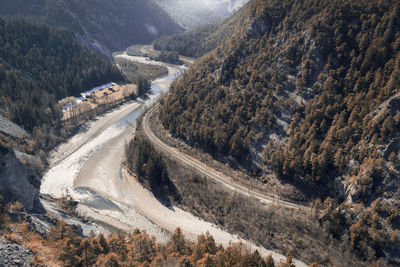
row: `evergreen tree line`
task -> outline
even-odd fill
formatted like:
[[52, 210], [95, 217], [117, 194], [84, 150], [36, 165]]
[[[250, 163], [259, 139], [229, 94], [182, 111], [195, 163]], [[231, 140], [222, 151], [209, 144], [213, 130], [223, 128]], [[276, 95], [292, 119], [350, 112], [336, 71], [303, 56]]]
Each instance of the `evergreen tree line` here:
[[162, 50], [160, 54], [156, 59], [158, 61], [164, 62], [172, 64], [182, 64], [182, 63], [179, 58], [179, 53], [175, 51], [168, 51]]
[[[240, 167], [255, 170], [256, 178], [264, 179], [264, 174], [272, 173], [279, 179], [296, 185], [310, 198], [331, 196], [337, 203], [331, 211], [334, 222], [353, 233], [353, 248], [359, 255], [361, 259], [386, 258], [393, 262], [395, 253], [389, 241], [399, 226], [399, 215], [390, 211], [398, 209], [400, 204], [397, 200], [399, 185], [400, 152], [396, 143], [400, 131], [400, 115], [398, 101], [400, 82], [400, 5], [395, 1], [281, 1], [252, 0], [242, 16], [244, 22], [251, 18], [250, 24], [236, 25], [236, 34], [201, 59], [175, 83], [161, 105], [160, 118], [164, 126], [175, 136], [214, 155], [223, 155]], [[377, 199], [385, 203], [385, 212], [380, 212], [372, 219], [368, 209]], [[344, 200], [350, 200], [366, 208], [354, 212]], [[339, 230], [337, 238], [347, 240]], [[339, 211], [354, 215], [341, 217]], [[358, 216], [365, 216], [365, 220], [359, 221]]]
[[149, 141], [141, 136], [135, 135], [135, 138], [127, 145], [125, 152], [127, 166], [129, 170], [137, 175], [138, 180], [158, 198], [169, 204], [169, 197], [177, 198], [177, 192], [175, 186], [170, 180], [167, 168], [161, 155], [157, 152]]
[[244, 10], [240, 10], [233, 16], [219, 23], [201, 26], [189, 31], [182, 33], [167, 36], [163, 36], [153, 41], [153, 45], [156, 50], [174, 52], [180, 55], [197, 58], [216, 48], [223, 43], [233, 35], [236, 34], [236, 25], [242, 24], [242, 16], [244, 16]]
[[[163, 76], [168, 74], [168, 69], [164, 66], [155, 65], [138, 63], [131, 60], [119, 57], [114, 57], [115, 63], [120, 67], [121, 71], [128, 81], [132, 83], [139, 84], [140, 79], [151, 80], [155, 79], [158, 77]], [[137, 94], [140, 95], [142, 94]]]
[[21, 19], [6, 19], [0, 18], [0, 106], [10, 114], [13, 121], [31, 132], [45, 124], [51, 125], [62, 117], [61, 109], [57, 102], [61, 98], [72, 95], [77, 96], [82, 92], [99, 85], [112, 81], [125, 81], [120, 71], [110, 62], [82, 46], [76, 41], [73, 33], [66, 30], [50, 28], [45, 26], [29, 23]]
[[49, 232], [46, 237], [42, 237], [30, 229], [28, 223], [22, 222], [14, 226], [13, 232], [7, 232], [7, 238], [22, 244], [34, 251], [34, 258], [31, 263], [34, 266], [44, 266], [50, 262], [55, 265], [64, 266], [110, 266], [114, 267], [125, 266], [225, 266], [289, 267], [294, 267], [293, 256], [288, 252], [285, 260], [276, 265], [271, 255], [263, 259], [257, 251], [250, 252], [248, 248], [240, 243], [233, 243], [226, 248], [217, 244], [212, 236], [208, 233], [199, 235], [196, 242], [187, 241], [180, 228], [176, 228], [170, 239], [166, 244], [158, 243], [155, 238], [150, 236], [144, 231], [137, 229], [128, 234], [119, 233], [115, 234], [110, 234], [106, 237], [101, 233], [96, 237], [93, 233], [87, 237], [82, 237], [76, 234], [76, 229], [68, 225], [63, 221], [59, 221]]
[[149, 43], [157, 37], [163, 35], [175, 34], [183, 31], [182, 27], [155, 3], [153, 1], [131, 0], [40, 0], [33, 1], [28, 0], [17, 0], [13, 1], [0, 1], [0, 16], [22, 16], [32, 21], [42, 23], [52, 27], [63, 27], [68, 29], [79, 35], [80, 40], [84, 39], [86, 44], [96, 49], [96, 45], [91, 44], [92, 40], [97, 40], [101, 44], [107, 47], [111, 52], [116, 51], [120, 51], [133, 44], [144, 43]]
[[150, 90], [151, 88], [151, 82], [148, 80], [143, 78], [139, 78], [138, 82], [138, 91], [137, 96], [140, 96], [144, 94]]
[[213, 33], [217, 29], [217, 25], [213, 24], [214, 25], [209, 25], [201, 26], [193, 30], [180, 34], [169, 36], [163, 36], [153, 41], [154, 49], [162, 51], [166, 51], [177, 52], [178, 54], [190, 57], [199, 57], [205, 53], [216, 47], [214, 45], [205, 45], [205, 39]]
[[[172, 84], [172, 90], [162, 103], [160, 117], [164, 125], [171, 133], [211, 152], [219, 152], [239, 159], [248, 157], [252, 147], [258, 152], [264, 147], [265, 167], [272, 166], [273, 171], [282, 179], [306, 181], [311, 184], [318, 183], [326, 184], [331, 179], [344, 173], [347, 162], [354, 158], [361, 164], [370, 157], [376, 161], [379, 153], [367, 149], [369, 143], [373, 147], [386, 143], [397, 135], [400, 124], [400, 114], [396, 105], [390, 106], [387, 112], [378, 117], [374, 115], [374, 110], [398, 93], [400, 81], [399, 70], [400, 54], [399, 5], [387, 2], [384, 6], [373, 1], [365, 5], [356, 1], [348, 4], [324, 1], [318, 4], [310, 0], [301, 8], [298, 2], [274, 1], [265, 2], [253, 1], [254, 12], [262, 9], [274, 27], [260, 38], [232, 39], [200, 60], [176, 82]], [[299, 44], [307, 44], [302, 28], [310, 29], [316, 45], [315, 50], [303, 50]], [[281, 146], [267, 136], [271, 133], [275, 133], [289, 140], [287, 145]], [[272, 44], [276, 42], [278, 33], [287, 35], [285, 42], [278, 48]], [[305, 105], [299, 104], [290, 96], [293, 93], [304, 99]], [[379, 171], [372, 170], [374, 180], [379, 178]], [[325, 64], [317, 64], [317, 60]]]

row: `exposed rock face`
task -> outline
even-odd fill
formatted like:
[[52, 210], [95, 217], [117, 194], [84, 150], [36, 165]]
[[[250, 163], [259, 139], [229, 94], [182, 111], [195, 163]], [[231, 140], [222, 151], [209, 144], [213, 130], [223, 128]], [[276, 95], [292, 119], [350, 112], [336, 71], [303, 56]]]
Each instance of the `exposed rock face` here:
[[1, 237], [0, 242], [0, 267], [7, 266], [21, 266], [25, 267], [31, 266], [30, 263], [33, 258], [33, 253], [25, 247], [11, 242]]
[[383, 151], [385, 159], [389, 159], [388, 158], [391, 153], [395, 153], [395, 155], [399, 155], [398, 154], [400, 150], [400, 138], [394, 138], [394, 139], [390, 141], [385, 150]]
[[398, 96], [394, 98], [389, 101], [389, 111], [391, 115], [395, 115], [400, 109], [400, 96]]
[[4, 198], [6, 202], [12, 202], [19, 201], [23, 205], [26, 210], [31, 211], [40, 209], [40, 203], [38, 199], [39, 189], [38, 183], [33, 182], [36, 180], [34, 176], [21, 161], [18, 160], [13, 151], [5, 148], [1, 148], [0, 153], [0, 193]]
[[271, 25], [271, 21], [269, 17], [268, 16], [264, 16], [254, 21], [248, 31], [248, 34], [249, 38], [259, 39], [267, 32], [269, 32]]
[[15, 138], [20, 138], [20, 139], [26, 136], [28, 136], [28, 134], [25, 130], [8, 119], [1, 115], [0, 116], [0, 132], [6, 133], [5, 134]]

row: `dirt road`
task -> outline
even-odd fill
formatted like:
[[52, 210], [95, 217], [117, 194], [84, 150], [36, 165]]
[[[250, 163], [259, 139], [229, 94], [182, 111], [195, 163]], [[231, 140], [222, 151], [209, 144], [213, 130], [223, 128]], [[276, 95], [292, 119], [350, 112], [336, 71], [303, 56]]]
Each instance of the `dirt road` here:
[[195, 169], [199, 171], [208, 177], [213, 179], [222, 184], [228, 188], [244, 195], [252, 197], [260, 201], [265, 204], [275, 203], [286, 207], [308, 211], [311, 209], [309, 207], [300, 205], [286, 201], [281, 200], [266, 196], [258, 192], [241, 185], [233, 181], [233, 179], [218, 171], [210, 167], [196, 159], [182, 152], [175, 148], [168, 145], [159, 139], [152, 131], [150, 127], [149, 117], [151, 116], [154, 111], [158, 108], [159, 104], [157, 104], [150, 109], [146, 114], [142, 122], [144, 131], [151, 141], [154, 144], [165, 152], [173, 156], [177, 159], [181, 161]]
[[[257, 246], [246, 240], [241, 240], [237, 237], [176, 207], [169, 208], [161, 204], [149, 191], [145, 189], [131, 176], [122, 167], [124, 156], [124, 146], [134, 135], [134, 125], [137, 117], [157, 100], [153, 95], [149, 99], [126, 104], [88, 124], [85, 129], [53, 152], [50, 160], [51, 166], [43, 179], [40, 193], [51, 195], [55, 197], [70, 196], [79, 202], [78, 212], [97, 221], [125, 231], [131, 231], [136, 228], [145, 229], [149, 234], [154, 235], [162, 242], [167, 240], [174, 229], [179, 226], [189, 240], [195, 240], [200, 233], [210, 232], [217, 242], [227, 246], [231, 242], [241, 241], [251, 249], [258, 249], [261, 255], [265, 256], [271, 253], [277, 262], [283, 260], [285, 256]], [[174, 77], [181, 69], [177, 68], [168, 77], [164, 77], [153, 82], [152, 89], [160, 94], [165, 93]], [[296, 266], [306, 266], [303, 262], [295, 261]]]

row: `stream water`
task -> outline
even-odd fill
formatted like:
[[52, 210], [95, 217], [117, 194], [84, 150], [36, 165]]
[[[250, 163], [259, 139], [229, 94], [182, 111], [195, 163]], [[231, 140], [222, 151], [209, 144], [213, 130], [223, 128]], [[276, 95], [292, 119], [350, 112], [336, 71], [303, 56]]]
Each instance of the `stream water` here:
[[[78, 224], [83, 228], [83, 233], [87, 235], [90, 231], [99, 232], [112, 232], [118, 230], [129, 232], [136, 228], [145, 229], [147, 233], [156, 237], [158, 242], [164, 242], [168, 241], [172, 231], [179, 226], [188, 240], [195, 241], [198, 235], [207, 232], [213, 235], [216, 241], [226, 246], [233, 242], [241, 241], [252, 250], [257, 249], [263, 257], [272, 253], [274, 259], [278, 262], [286, 256], [261, 247], [255, 246], [252, 242], [244, 240], [221, 229], [215, 225], [204, 221], [176, 207], [166, 207], [156, 200], [150, 192], [142, 187], [135, 179], [127, 175], [122, 165], [124, 158], [124, 147], [134, 136], [136, 119], [158, 101], [159, 97], [167, 92], [172, 81], [178, 77], [186, 68], [182, 66], [174, 66], [158, 62], [156, 64], [165, 64], [169, 71], [168, 75], [152, 81], [150, 93], [146, 97], [125, 104], [99, 117], [83, 126], [80, 132], [52, 151], [49, 158], [50, 166], [43, 178], [40, 190], [41, 194], [51, 196], [55, 198], [70, 197], [79, 203], [77, 210], [81, 216], [92, 219], [89, 223], [59, 213], [56, 209], [56, 203], [46, 200], [42, 202], [48, 212], [64, 219], [68, 223]], [[149, 64], [155, 63], [145, 58], [123, 55], [127, 59], [144, 61]], [[295, 260], [296, 266], [307, 266], [302, 262]]]
[[[125, 204], [112, 200], [93, 189], [74, 185], [78, 176], [91, 157], [99, 153], [113, 142], [123, 139], [126, 144], [133, 135], [131, 128], [143, 113], [157, 102], [159, 97], [167, 93], [170, 83], [184, 72], [186, 68], [182, 66], [175, 66], [151, 60], [144, 57], [136, 57], [124, 56], [128, 59], [147, 64], [165, 65], [169, 71], [168, 75], [155, 79], [151, 84], [151, 90], [146, 96], [130, 102], [97, 118], [83, 126], [80, 132], [65, 143], [56, 148], [50, 155], [50, 167], [43, 178], [40, 190], [41, 194], [51, 196], [55, 198], [70, 197], [79, 203], [78, 208], [84, 216], [88, 215], [104, 226], [98, 228], [97, 232], [104, 230], [111, 231], [118, 229], [129, 231], [135, 226], [144, 228], [151, 234], [155, 235], [162, 241], [168, 240], [169, 235], [165, 231]], [[51, 214], [60, 215], [55, 210], [55, 206], [47, 200], [43, 200], [43, 205]], [[95, 229], [86, 223], [81, 222], [81, 226], [86, 233]], [[78, 220], [72, 220], [76, 224]]]

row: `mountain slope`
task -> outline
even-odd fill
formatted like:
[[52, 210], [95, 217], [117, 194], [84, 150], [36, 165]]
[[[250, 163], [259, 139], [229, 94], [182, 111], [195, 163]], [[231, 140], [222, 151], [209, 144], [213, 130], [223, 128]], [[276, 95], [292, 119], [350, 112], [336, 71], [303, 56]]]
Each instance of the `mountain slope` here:
[[175, 51], [182, 55], [197, 58], [214, 49], [220, 44], [223, 43], [234, 35], [237, 27], [241, 23], [241, 19], [244, 15], [245, 9], [244, 7], [232, 16], [216, 24], [204, 25], [183, 33], [169, 36], [163, 36], [153, 41], [154, 48], [158, 50]]
[[201, 1], [172, 0], [155, 0], [155, 2], [181, 25], [186, 29], [190, 29], [206, 24], [216, 23], [223, 18], [206, 5]]
[[50, 124], [59, 118], [61, 111], [57, 104], [57, 100], [70, 95], [78, 95], [82, 92], [95, 86], [111, 81], [125, 80], [117, 68], [97, 54], [85, 48], [76, 41], [72, 32], [37, 25], [18, 19], [0, 19], [0, 106], [7, 111], [15, 122], [31, 132], [35, 127], [43, 124]]
[[157, 5], [151, 1], [131, 0], [114, 0], [110, 1], [98, 0], [73, 0], [69, 1], [61, 0], [41, 0], [37, 1], [19, 0], [14, 1], [2, 1], [0, 4], [0, 15], [5, 16], [22, 16], [52, 26], [59, 26], [67, 28], [75, 32], [87, 46], [98, 49], [106, 53], [113, 51], [122, 50], [133, 44], [150, 42], [158, 36], [172, 34], [182, 31], [182, 29], [170, 16]]
[[238, 10], [245, 4], [249, 1], [247, 0], [216, 0], [218, 1], [212, 0], [203, 0], [200, 2], [202, 2], [220, 16], [223, 17], [227, 17], [232, 14]]
[[64, 97], [75, 95], [94, 87], [112, 81], [125, 81], [124, 77], [114, 65], [103, 57], [79, 44], [73, 33], [66, 30], [50, 28], [46, 26], [34, 24], [20, 19], [6, 19], [0, 18], [0, 163], [0, 193], [6, 202], [13, 202], [17, 200], [29, 211], [42, 212], [41, 206], [38, 200], [40, 182], [38, 178], [45, 165], [43, 158], [46, 150], [53, 147], [67, 136], [73, 127], [66, 127], [61, 123], [62, 111], [57, 101]]
[[360, 1], [271, 1], [253, 0], [243, 9], [235, 27], [234, 34], [210, 53], [203, 57], [172, 86], [170, 93], [164, 100], [159, 114], [164, 125], [171, 133], [235, 166], [240, 166], [266, 182], [276, 177], [281, 181], [295, 184], [309, 199], [319, 197], [326, 199], [319, 218], [322, 222], [326, 223], [331, 234], [349, 243], [360, 259], [371, 261], [384, 258], [392, 264], [399, 261], [398, 231], [400, 219], [396, 211], [400, 208], [399, 197], [400, 153], [400, 104], [400, 7], [398, 2]]
[[177, 21], [186, 29], [192, 29], [199, 26], [215, 23], [217, 23], [235, 12], [249, 0], [200, 0], [196, 1], [178, 0], [153, 0]]

